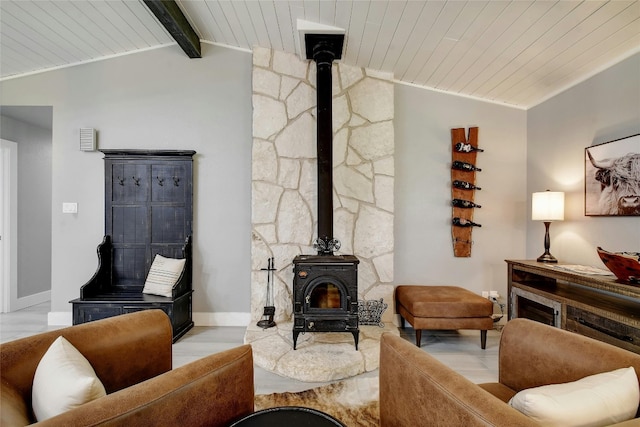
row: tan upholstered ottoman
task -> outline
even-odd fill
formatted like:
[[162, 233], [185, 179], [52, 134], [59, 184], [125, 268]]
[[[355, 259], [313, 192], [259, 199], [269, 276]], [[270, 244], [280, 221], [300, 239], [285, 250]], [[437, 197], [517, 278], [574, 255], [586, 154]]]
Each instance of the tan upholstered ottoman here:
[[464, 288], [453, 286], [435, 286], [401, 285], [396, 287], [395, 293], [396, 311], [401, 317], [401, 328], [405, 327], [405, 319], [412, 325], [416, 332], [416, 346], [420, 346], [422, 329], [443, 330], [471, 329], [481, 331], [481, 348], [485, 350], [487, 330], [493, 329], [493, 305], [491, 301]]

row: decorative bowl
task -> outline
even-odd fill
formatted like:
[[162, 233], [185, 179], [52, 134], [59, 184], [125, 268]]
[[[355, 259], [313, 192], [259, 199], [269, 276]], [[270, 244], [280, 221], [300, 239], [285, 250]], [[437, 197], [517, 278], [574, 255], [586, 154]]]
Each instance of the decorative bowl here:
[[609, 270], [621, 281], [630, 284], [640, 284], [640, 253], [636, 252], [610, 252], [598, 247], [597, 250], [602, 261]]

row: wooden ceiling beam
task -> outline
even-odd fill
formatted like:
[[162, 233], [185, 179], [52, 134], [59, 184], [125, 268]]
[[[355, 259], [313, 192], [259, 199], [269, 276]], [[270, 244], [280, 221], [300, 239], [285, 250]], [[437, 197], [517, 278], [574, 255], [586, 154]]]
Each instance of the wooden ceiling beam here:
[[201, 58], [201, 47], [199, 37], [193, 29], [175, 1], [173, 0], [144, 0], [144, 2], [151, 11], [177, 42], [179, 45], [190, 58]]

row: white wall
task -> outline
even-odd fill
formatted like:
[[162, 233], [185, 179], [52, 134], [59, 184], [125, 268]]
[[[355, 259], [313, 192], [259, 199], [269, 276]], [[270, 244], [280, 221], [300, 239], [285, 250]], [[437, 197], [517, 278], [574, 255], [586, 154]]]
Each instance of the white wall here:
[[[102, 152], [82, 152], [78, 150], [79, 127], [97, 128], [99, 148], [174, 149], [192, 149], [197, 151], [194, 162], [194, 312], [249, 312], [250, 257], [251, 103], [251, 54], [203, 44], [203, 59], [189, 59], [177, 46], [173, 46], [7, 81], [0, 83], [3, 105], [53, 105], [52, 240], [52, 312], [71, 312], [69, 300], [79, 297], [79, 288], [94, 274], [97, 264], [96, 248], [104, 233], [104, 168]], [[78, 202], [78, 215], [61, 214], [62, 202]]]
[[[483, 290], [496, 290], [506, 296], [506, 259], [523, 259], [525, 252], [526, 157], [526, 111], [398, 84], [395, 92], [396, 168], [395, 196], [396, 212], [395, 284], [458, 285], [479, 293]], [[473, 230], [472, 256], [468, 258], [454, 258], [451, 231], [451, 173], [451, 128], [468, 128], [473, 126], [479, 127], [479, 146], [486, 151], [477, 155], [477, 166], [483, 170], [477, 173], [477, 184], [483, 189], [476, 192], [475, 201], [483, 207], [474, 211], [474, 221], [483, 225]]]
[[[48, 292], [51, 288], [51, 236], [52, 232], [50, 210], [52, 195], [51, 181], [52, 165], [52, 149], [51, 130], [8, 117], [0, 116], [0, 137], [17, 143], [18, 158], [17, 171], [18, 190], [17, 233], [17, 291], [16, 298], [24, 301], [25, 297], [46, 293], [43, 298], [48, 298]], [[22, 304], [12, 305], [12, 309], [23, 308]]]
[[551, 240], [551, 253], [561, 261], [605, 268], [596, 253], [596, 247], [600, 246], [610, 251], [640, 251], [640, 220], [636, 217], [585, 217], [584, 212], [584, 151], [586, 147], [640, 133], [640, 53], [533, 108], [528, 111], [527, 194], [527, 258], [534, 259], [543, 252], [544, 224], [530, 220], [530, 193], [548, 189], [565, 192], [565, 221], [553, 223], [550, 228]]

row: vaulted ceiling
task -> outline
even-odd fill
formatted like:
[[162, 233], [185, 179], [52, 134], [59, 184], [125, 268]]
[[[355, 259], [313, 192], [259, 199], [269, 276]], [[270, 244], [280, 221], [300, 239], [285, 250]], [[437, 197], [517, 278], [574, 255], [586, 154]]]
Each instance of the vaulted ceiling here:
[[[640, 0], [597, 1], [549, 0], [517, 1], [405, 0], [177, 0], [178, 5], [202, 42], [249, 50], [258, 46], [299, 54], [297, 19], [343, 28], [346, 32], [342, 63], [392, 72], [398, 81], [446, 92], [526, 108], [530, 107], [640, 51]], [[5, 79], [173, 44], [174, 40], [141, 0], [0, 0], [0, 78]]]

